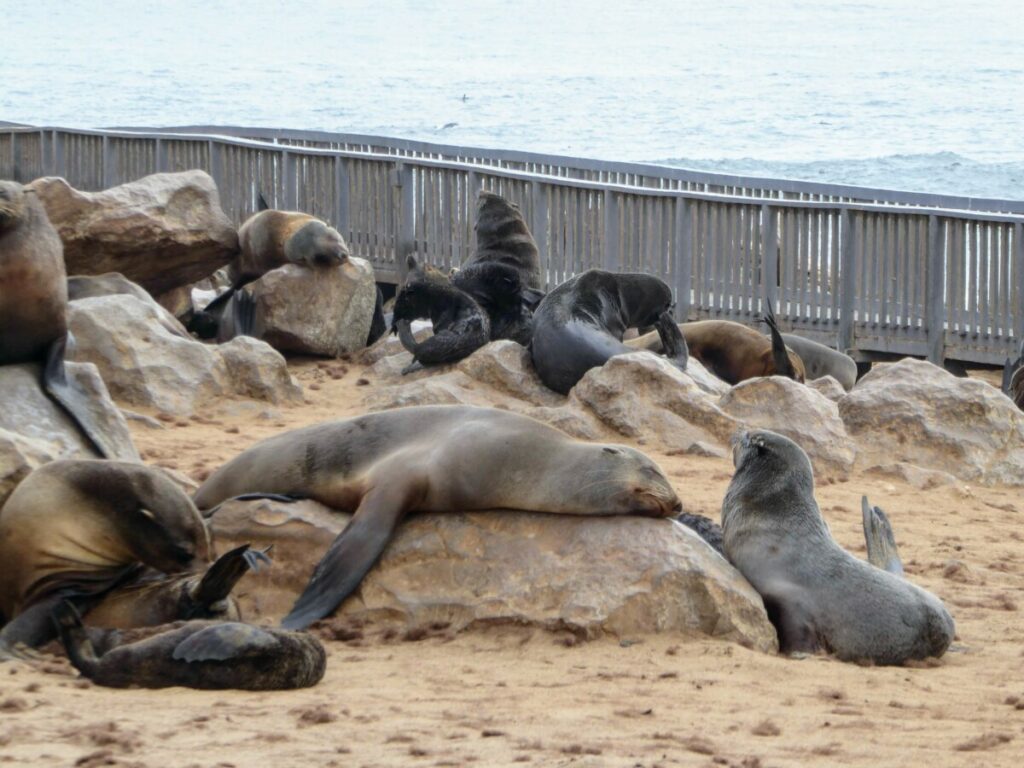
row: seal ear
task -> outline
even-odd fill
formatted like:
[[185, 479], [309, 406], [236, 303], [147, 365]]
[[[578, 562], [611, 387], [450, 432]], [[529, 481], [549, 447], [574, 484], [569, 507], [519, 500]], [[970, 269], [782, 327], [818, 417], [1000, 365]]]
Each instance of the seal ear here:
[[227, 598], [241, 577], [250, 570], [257, 570], [260, 562], [271, 563], [265, 551], [252, 551], [249, 544], [245, 544], [224, 554], [213, 563], [196, 586], [190, 591], [189, 596], [199, 606], [208, 606]]
[[796, 372], [789, 357], [785, 344], [778, 327], [771, 304], [767, 303], [764, 317], [764, 321], [769, 327], [771, 334], [773, 359], [776, 375], [784, 376], [796, 380]]

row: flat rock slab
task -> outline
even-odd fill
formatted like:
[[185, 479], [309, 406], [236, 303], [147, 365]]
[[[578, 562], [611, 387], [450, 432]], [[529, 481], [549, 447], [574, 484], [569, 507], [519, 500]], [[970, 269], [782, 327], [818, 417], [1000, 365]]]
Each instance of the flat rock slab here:
[[[662, 632], [699, 633], [739, 642], [769, 653], [777, 649], [776, 634], [765, 613], [760, 597], [741, 575], [691, 531], [674, 521], [625, 517], [593, 517], [500, 511], [493, 512], [415, 514], [404, 520], [381, 559], [339, 611], [338, 619], [409, 631], [446, 623], [455, 631], [495, 623], [512, 623], [573, 632], [587, 638], [607, 634], [623, 637]], [[258, 500], [225, 502], [210, 519], [211, 529], [220, 551], [241, 543], [274, 544], [274, 565], [263, 573], [247, 576], [238, 589], [244, 608], [262, 617], [277, 618], [285, 614], [306, 584], [315, 564], [350, 518], [309, 500], [290, 504]]]

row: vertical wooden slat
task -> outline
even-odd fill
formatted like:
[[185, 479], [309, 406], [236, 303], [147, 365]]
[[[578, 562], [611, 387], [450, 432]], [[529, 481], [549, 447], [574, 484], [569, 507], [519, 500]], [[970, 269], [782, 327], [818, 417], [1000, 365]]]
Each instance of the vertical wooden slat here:
[[691, 281], [693, 261], [692, 220], [691, 203], [687, 198], [677, 197], [674, 202], [674, 218], [673, 222], [674, 246], [673, 252], [676, 295], [676, 318], [683, 323], [689, 319], [691, 301]]
[[769, 306], [776, 307], [778, 295], [777, 286], [779, 250], [776, 236], [777, 226], [775, 209], [764, 203], [761, 207], [762, 217], [762, 273], [764, 277], [762, 300]]
[[837, 292], [840, 298], [838, 310], [839, 329], [838, 334], [838, 349], [844, 352], [853, 348], [855, 336], [855, 306], [856, 280], [859, 270], [855, 260], [855, 225], [854, 216], [848, 208], [841, 208], [838, 224], [837, 244], [841, 247], [837, 254], [842, 283]]
[[620, 256], [619, 247], [619, 201], [616, 193], [609, 189], [603, 191], [603, 244], [604, 248], [603, 261], [603, 269], [614, 272]]
[[926, 296], [928, 340], [928, 359], [936, 365], [941, 365], [944, 359], [945, 335], [945, 303], [942, 290], [945, 262], [941, 228], [937, 216], [930, 214], [928, 226], [927, 298]]

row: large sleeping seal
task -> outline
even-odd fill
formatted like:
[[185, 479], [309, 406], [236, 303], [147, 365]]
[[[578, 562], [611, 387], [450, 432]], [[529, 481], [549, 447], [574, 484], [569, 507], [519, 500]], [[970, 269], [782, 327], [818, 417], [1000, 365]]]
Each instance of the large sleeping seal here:
[[352, 520], [333, 543], [315, 569], [309, 584], [281, 625], [290, 629], [302, 628], [328, 615], [353, 591], [384, 550], [402, 516], [409, 511], [480, 511], [503, 509], [582, 515], [635, 514], [670, 517], [681, 505], [671, 485], [655, 463], [634, 448], [576, 441], [558, 430], [527, 417], [495, 409], [460, 406], [423, 406], [386, 411], [286, 432], [254, 445], [213, 474], [200, 488], [194, 498], [199, 509], [210, 511], [223, 501], [244, 494], [260, 493], [310, 498], [341, 511], [356, 511]]
[[35, 648], [54, 637], [49, 615], [59, 602], [70, 599], [96, 625], [126, 627], [159, 624], [178, 619], [237, 616], [237, 608], [227, 598], [236, 581], [263, 556], [240, 547], [211, 564], [212, 552], [206, 525], [188, 496], [163, 473], [140, 464], [98, 460], [65, 460], [51, 462], [35, 470], [18, 485], [0, 511], [0, 653], [20, 643]]
[[[680, 324], [679, 328], [691, 354], [720, 379], [733, 385], [748, 379], [762, 376], [781, 375], [803, 383], [805, 379], [805, 368], [798, 354], [787, 348], [769, 310], [765, 318], [771, 331], [770, 339], [740, 323], [722, 320], [707, 320]], [[652, 332], [626, 342], [631, 348], [662, 352], [663, 347], [659, 334]]]
[[43, 361], [42, 385], [45, 392], [68, 413], [102, 457], [118, 457], [117, 439], [104, 433], [101, 415], [93, 412], [88, 394], [80, 390], [66, 374], [64, 356], [68, 340], [66, 314], [68, 295], [62, 243], [35, 193], [14, 182], [0, 181], [0, 365], [37, 361]]
[[327, 657], [321, 643], [310, 634], [257, 627], [236, 622], [193, 621], [147, 638], [98, 652], [73, 605], [65, 601], [55, 609], [54, 618], [67, 654], [74, 667], [96, 684], [119, 688], [133, 687], [158, 688], [181, 686], [202, 689], [284, 690], [314, 686], [323, 678]]
[[[405, 281], [397, 295], [393, 311], [392, 331], [397, 333], [402, 344], [413, 356], [413, 362], [403, 370], [404, 374], [429, 366], [442, 365], [459, 361], [487, 343], [490, 337], [490, 323], [486, 313], [471, 296], [454, 287], [448, 277], [428, 265], [421, 267], [410, 254], [407, 258], [408, 273]], [[411, 330], [413, 320], [429, 318], [433, 325], [433, 335], [421, 342], [417, 342]]]
[[622, 342], [626, 329], [653, 325], [665, 355], [681, 370], [685, 370], [688, 357], [686, 343], [669, 313], [673, 303], [671, 288], [657, 277], [634, 273], [615, 273], [592, 269], [563, 282], [543, 298], [534, 316], [531, 352], [534, 365], [542, 381], [554, 391], [565, 394], [592, 368], [602, 366], [611, 357], [636, 351]]
[[[943, 655], [954, 637], [954, 621], [938, 598], [892, 573], [853, 557], [834, 541], [815, 501], [811, 463], [802, 449], [791, 440], [766, 429], [739, 434], [734, 441], [735, 473], [721, 507], [725, 555], [762, 596], [769, 617], [778, 632], [780, 648], [783, 653], [826, 651], [846, 661], [867, 661], [882, 665], [898, 665], [910, 660]], [[865, 511], [865, 533], [874, 522], [869, 520]]]

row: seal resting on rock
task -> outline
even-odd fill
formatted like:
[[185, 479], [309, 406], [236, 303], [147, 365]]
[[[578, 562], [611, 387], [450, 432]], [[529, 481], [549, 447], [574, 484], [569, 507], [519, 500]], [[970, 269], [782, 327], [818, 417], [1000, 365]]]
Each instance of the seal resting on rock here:
[[356, 512], [316, 567], [311, 580], [282, 625], [290, 629], [302, 628], [330, 614], [357, 586], [382, 553], [402, 517], [409, 511], [439, 512], [505, 509], [580, 515], [636, 514], [669, 517], [682, 506], [666, 476], [652, 460], [631, 447], [582, 442], [528, 417], [496, 409], [461, 406], [424, 406], [396, 409], [286, 432], [256, 444], [215, 472], [195, 493], [195, 503], [209, 515], [221, 502], [241, 495], [268, 494], [310, 498], [335, 509]]
[[99, 460], [62, 460], [48, 463], [34, 471], [17, 486], [0, 511], [0, 650], [20, 644], [35, 648], [53, 638], [50, 615], [56, 604], [69, 599], [97, 625], [118, 627], [145, 626], [184, 618], [237, 617], [237, 607], [227, 598], [237, 580], [266, 556], [241, 546], [212, 563], [210, 538], [203, 520], [187, 495], [163, 473], [140, 464]]
[[310, 634], [254, 626], [236, 622], [192, 621], [139, 641], [117, 645], [104, 652], [97, 652], [73, 605], [65, 601], [55, 609], [53, 618], [72, 666], [96, 684], [119, 688], [133, 687], [156, 688], [179, 686], [201, 689], [283, 690], [309, 687], [318, 683], [325, 673], [326, 657], [322, 644]]
[[778, 632], [780, 648], [783, 653], [824, 651], [846, 661], [866, 661], [889, 666], [944, 654], [954, 636], [954, 621], [938, 598], [898, 576], [853, 557], [834, 541], [815, 501], [812, 468], [806, 453], [790, 439], [764, 429], [736, 435], [733, 452], [736, 470], [722, 505], [723, 544], [726, 556], [762, 596], [769, 617]]
[[101, 415], [93, 412], [89, 395], [79, 390], [66, 373], [64, 359], [69, 336], [66, 315], [68, 296], [62, 243], [36, 194], [14, 182], [0, 181], [0, 365], [39, 361], [43, 361], [42, 386], [45, 392], [67, 412], [102, 457], [117, 457], [117, 441], [103, 432]]
[[654, 325], [662, 349], [673, 364], [684, 371], [688, 359], [687, 344], [669, 313], [673, 304], [671, 288], [657, 277], [634, 273], [614, 273], [593, 269], [565, 281], [545, 296], [534, 315], [531, 355], [535, 367], [543, 383], [554, 391], [565, 394], [592, 368], [602, 366], [611, 357], [636, 351], [621, 341], [627, 329]]
[[515, 269], [521, 275], [524, 286], [538, 290], [542, 288], [538, 248], [518, 206], [495, 193], [479, 190], [477, 200], [476, 218], [474, 226], [476, 237], [476, 250], [463, 266], [464, 269], [477, 264], [488, 263], [500, 263]]
[[[426, 366], [442, 365], [459, 361], [487, 343], [490, 337], [490, 324], [486, 312], [466, 293], [454, 287], [448, 277], [430, 266], [420, 267], [413, 255], [407, 257], [408, 275], [397, 295], [393, 311], [392, 329], [398, 336], [404, 348], [413, 355], [413, 362], [401, 372], [406, 374]], [[429, 318], [433, 325], [433, 335], [422, 342], [417, 342], [411, 330], [412, 320]]]

